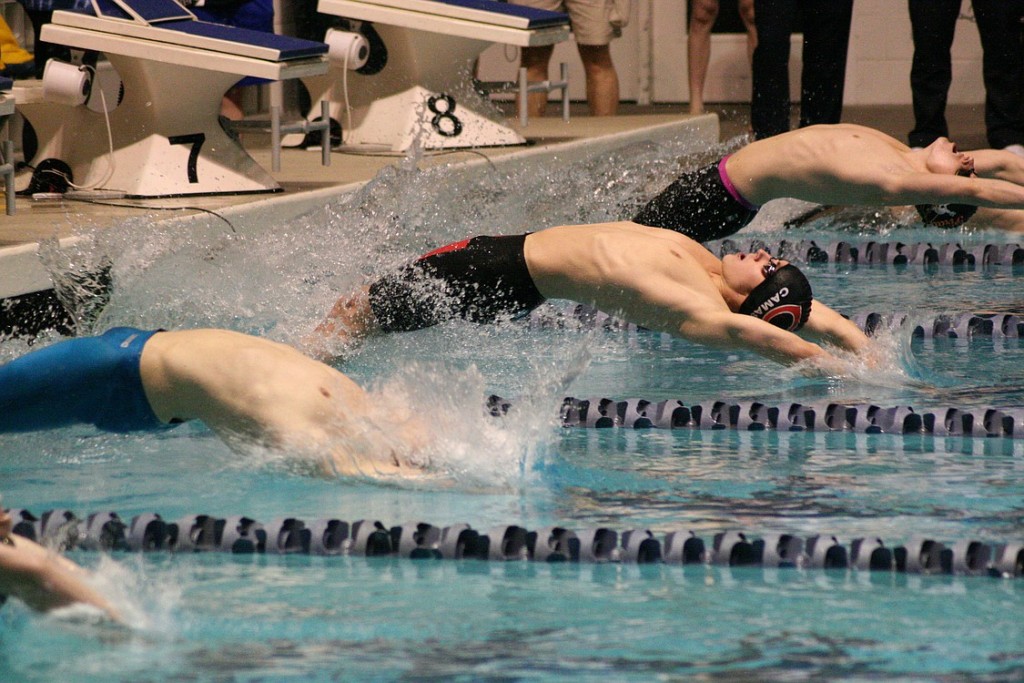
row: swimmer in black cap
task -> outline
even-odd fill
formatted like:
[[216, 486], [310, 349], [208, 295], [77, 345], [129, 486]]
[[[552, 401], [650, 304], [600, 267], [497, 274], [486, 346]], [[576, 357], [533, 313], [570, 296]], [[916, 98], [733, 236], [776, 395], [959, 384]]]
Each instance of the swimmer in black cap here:
[[737, 311], [741, 314], [751, 315], [783, 329], [796, 332], [806, 324], [810, 316], [813, 297], [810, 283], [801, 271], [793, 265], [783, 265], [779, 259], [769, 258], [769, 262], [762, 268], [765, 275], [764, 281], [752, 290]]
[[968, 221], [980, 207], [988, 207], [981, 218], [998, 227], [1024, 231], [1024, 159], [1004, 150], [980, 150], [965, 154], [946, 138], [940, 138], [924, 149], [912, 149], [878, 130], [851, 124], [810, 126], [753, 142], [710, 166], [684, 174], [643, 207], [633, 220], [643, 225], [675, 230], [702, 242], [731, 235], [751, 222], [765, 202], [787, 197], [828, 205], [893, 206], [915, 205], [925, 223], [954, 228]]
[[832, 356], [817, 344], [793, 334], [802, 329], [810, 338], [860, 352], [869, 342], [857, 326], [817, 300], [812, 305], [810, 285], [797, 268], [773, 258], [766, 252], [730, 254], [720, 260], [698, 242], [675, 232], [625, 222], [555, 227], [526, 235], [474, 238], [443, 247], [383, 276], [355, 295], [340, 299], [308, 343], [313, 355], [332, 356], [342, 346], [374, 333], [416, 330], [458, 317], [481, 323], [523, 315], [548, 299], [569, 299], [621, 316], [641, 326], [714, 347], [745, 348], [785, 364], [816, 358], [831, 369]]

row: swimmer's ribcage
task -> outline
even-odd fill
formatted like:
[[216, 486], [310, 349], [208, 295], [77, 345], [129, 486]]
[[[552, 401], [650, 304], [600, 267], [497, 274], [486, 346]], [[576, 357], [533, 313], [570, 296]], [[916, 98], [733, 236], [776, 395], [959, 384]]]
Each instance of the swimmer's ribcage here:
[[1019, 578], [1024, 575], [1024, 539], [992, 543], [970, 538], [947, 543], [920, 536], [894, 546], [873, 535], [844, 541], [828, 533], [805, 536], [776, 532], [757, 535], [736, 530], [722, 531], [706, 538], [689, 529], [672, 529], [658, 534], [646, 529], [613, 530], [605, 527], [574, 529], [554, 525], [532, 530], [511, 523], [477, 531], [466, 523], [440, 527], [421, 521], [389, 527], [380, 521], [363, 519], [352, 522], [327, 517], [308, 521], [286, 516], [265, 524], [244, 515], [223, 518], [202, 514], [190, 514], [171, 522], [154, 513], [138, 515], [126, 523], [114, 512], [93, 513], [81, 519], [68, 510], [48, 511], [37, 518], [27, 510], [11, 510], [16, 532], [45, 544], [59, 538], [65, 546], [86, 550], [189, 553], [200, 552], [225, 552], [237, 555], [298, 554], [333, 556], [396, 557], [421, 560], [508, 561], [690, 565], [710, 564], [726, 567], [797, 568]]

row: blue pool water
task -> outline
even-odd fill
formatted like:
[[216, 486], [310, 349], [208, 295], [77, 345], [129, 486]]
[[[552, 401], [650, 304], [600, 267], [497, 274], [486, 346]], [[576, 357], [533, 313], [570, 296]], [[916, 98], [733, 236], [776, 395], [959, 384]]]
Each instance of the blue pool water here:
[[[374, 341], [338, 368], [435, 424], [434, 480], [420, 483], [313, 479], [281, 453], [235, 454], [198, 424], [155, 435], [107, 435], [84, 428], [0, 437], [0, 480], [7, 505], [33, 509], [115, 510], [124, 518], [155, 511], [172, 520], [189, 513], [250, 516], [263, 521], [285, 516], [470, 524], [480, 530], [496, 526], [692, 530], [706, 537], [725, 530], [880, 537], [892, 546], [919, 535], [942, 540], [1019, 541], [1024, 534], [1024, 441], [878, 434], [562, 429], [556, 411], [563, 396], [660, 399], [866, 402], [918, 406], [1024, 406], [1024, 339], [912, 339], [908, 328], [885, 332], [878, 341], [892, 360], [843, 380], [811, 380], [745, 354], [725, 353], [636, 333], [539, 327], [520, 322], [488, 327], [459, 323]], [[129, 617], [131, 629], [116, 629], [58, 616], [38, 616], [13, 603], [0, 610], [0, 680], [455, 680], [677, 679], [689, 676], [726, 680], [1020, 680], [1024, 675], [1023, 581], [977, 577], [707, 566], [561, 565], [384, 559], [160, 554], [107, 556], [74, 550], [72, 558], [97, 570], [97, 583]], [[387, 170], [361, 191], [285, 224], [234, 218], [236, 233], [217, 220], [184, 239], [177, 227], [131, 222], [50, 259], [58, 270], [86, 266], [113, 252], [114, 297], [90, 330], [120, 324], [154, 327], [223, 326], [286, 341], [301, 340], [337, 296], [379, 271], [447, 241], [478, 233], [511, 233], [563, 223], [619, 219], [686, 165], [696, 164], [722, 150], [692, 151], [680, 141], [634, 145], [566, 166], [547, 163], [479, 170], [452, 187], [449, 169], [421, 171], [406, 163]], [[1021, 310], [1020, 275], [1009, 268], [895, 268], [829, 264], [809, 267], [817, 296], [844, 313], [900, 311], [921, 322], [950, 311]], [[777, 244], [780, 239], [1009, 242], [1007, 234], [928, 231], [886, 211], [784, 231], [766, 219], [740, 237]], [[513, 409], [503, 421], [484, 416], [480, 401], [492, 391], [512, 400]], [[0, 342], [0, 362], [26, 352], [25, 340]], [[798, 214], [801, 207], [783, 203], [769, 215]]]

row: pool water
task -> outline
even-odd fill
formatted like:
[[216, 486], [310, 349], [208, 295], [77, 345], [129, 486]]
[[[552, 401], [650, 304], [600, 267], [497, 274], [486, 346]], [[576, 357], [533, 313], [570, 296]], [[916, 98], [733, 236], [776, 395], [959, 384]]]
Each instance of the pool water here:
[[[563, 396], [660, 399], [869, 402], [886, 405], [986, 407], [1024, 405], [1024, 339], [912, 339], [909, 328], [882, 331], [877, 342], [888, 360], [845, 379], [809, 379], [744, 353], [714, 351], [648, 334], [514, 323], [482, 327], [460, 322], [374, 341], [337, 367], [434, 425], [433, 479], [420, 483], [314, 478], [279, 453], [234, 453], [198, 424], [158, 434], [110, 435], [83, 428], [0, 436], [0, 477], [6, 505], [32, 509], [115, 510], [124, 518], [151, 511], [173, 520], [190, 513], [359, 520], [495, 526], [691, 530], [706, 538], [725, 530], [883, 538], [890, 547], [915, 537], [1003, 542], [1024, 537], [1024, 441], [883, 434], [563, 429], [557, 411]], [[1023, 581], [984, 577], [708, 566], [552, 564], [352, 558], [73, 553], [73, 559], [97, 570], [96, 582], [129, 617], [131, 628], [117, 629], [62, 615], [38, 616], [11, 602], [0, 613], [0, 680], [455, 680], [676, 679], [690, 676], [726, 680], [1020, 680], [1024, 675]], [[451, 169], [419, 170], [411, 160], [386, 170], [360, 191], [282, 225], [253, 215], [229, 228], [217, 219], [185, 236], [173, 225], [133, 221], [50, 258], [58, 275], [114, 255], [112, 300], [97, 320], [82, 322], [86, 332], [121, 324], [149, 327], [221, 326], [296, 343], [339, 296], [384, 269], [441, 244], [479, 233], [516, 233], [562, 223], [620, 219], [683, 168], [719, 155], [681, 140], [634, 145], [567, 165], [533, 161], [520, 166], [486, 167], [450, 186]], [[1020, 310], [1019, 273], [1008, 267], [965, 269], [824, 264], [807, 267], [818, 297], [843, 313], [902, 312], [921, 322], [952, 311]], [[782, 202], [736, 239], [778, 244], [780, 239], [1010, 242], [1013, 237], [997, 232], [938, 232], [916, 226], [899, 213], [854, 212], [841, 223], [822, 221], [783, 231], [774, 217], [798, 214], [799, 204]], [[492, 392], [514, 405], [503, 420], [484, 415], [482, 399]], [[26, 340], [0, 342], [0, 362], [26, 352]], [[572, 307], [556, 302], [549, 310], [567, 315]]]

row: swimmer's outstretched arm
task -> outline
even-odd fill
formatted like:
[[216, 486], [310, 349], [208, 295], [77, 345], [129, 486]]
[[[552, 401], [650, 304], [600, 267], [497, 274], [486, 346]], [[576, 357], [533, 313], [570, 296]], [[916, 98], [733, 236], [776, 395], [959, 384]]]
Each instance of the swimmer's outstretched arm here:
[[849, 351], [860, 352], [869, 347], [870, 341], [866, 334], [851, 321], [832, 309], [815, 299], [812, 304], [810, 316], [802, 332], [816, 341], [825, 342]]
[[818, 345], [807, 341], [794, 334], [751, 316], [717, 310], [704, 312], [689, 318], [680, 324], [678, 334], [686, 339], [716, 348], [742, 348], [752, 351], [769, 359], [784, 364], [792, 364], [813, 359], [823, 367], [830, 366], [839, 361]]
[[46, 611], [78, 603], [91, 605], [103, 610], [111, 619], [120, 620], [119, 614], [99, 593], [87, 585], [84, 579], [85, 571], [77, 565], [28, 539], [11, 533], [11, 518], [7, 512], [0, 510], [0, 594], [16, 597], [35, 610]]
[[1009, 209], [1024, 209], [1024, 186], [1001, 179], [981, 177], [964, 177], [952, 175], [941, 175], [933, 173], [910, 173], [887, 180], [880, 188], [882, 192], [882, 204], [961, 203], [985, 207]]
[[989, 178], [1002, 180], [1024, 186], [1024, 158], [1014, 153], [1002, 150], [984, 149], [971, 152], [975, 162], [974, 167], [977, 175], [983, 178]]

